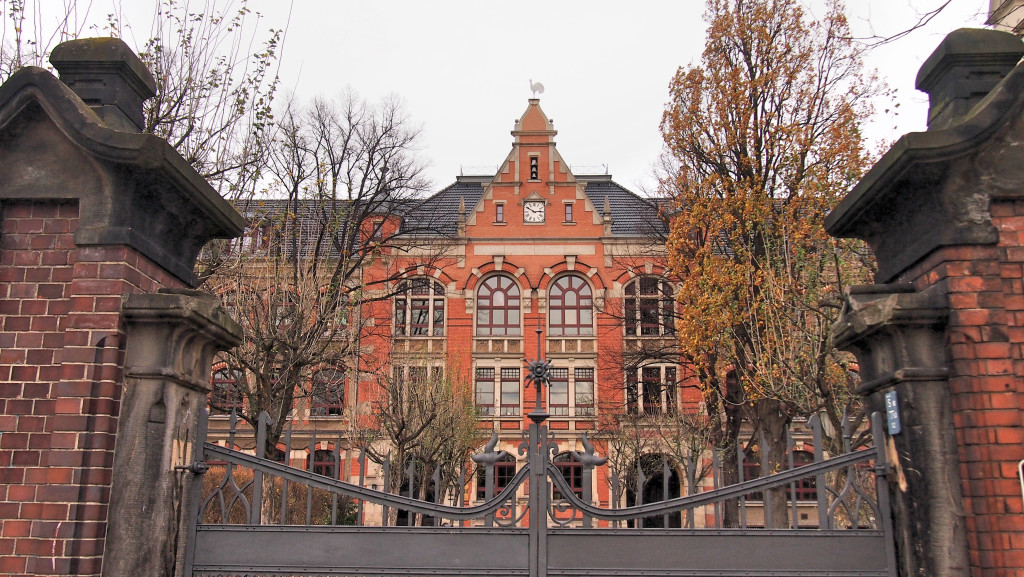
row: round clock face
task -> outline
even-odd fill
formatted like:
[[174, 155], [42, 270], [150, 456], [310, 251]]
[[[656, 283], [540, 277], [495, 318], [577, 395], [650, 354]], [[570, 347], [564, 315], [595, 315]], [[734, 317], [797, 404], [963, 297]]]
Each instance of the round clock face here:
[[545, 205], [544, 201], [529, 201], [524, 203], [524, 218], [525, 222], [535, 223], [544, 222], [544, 217]]

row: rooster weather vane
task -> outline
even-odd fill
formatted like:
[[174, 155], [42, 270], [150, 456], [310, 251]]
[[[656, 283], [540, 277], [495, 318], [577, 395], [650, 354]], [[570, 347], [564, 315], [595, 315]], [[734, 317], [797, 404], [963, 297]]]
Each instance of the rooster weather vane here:
[[538, 93], [543, 94], [544, 92], [544, 87], [542, 83], [538, 82], [534, 82], [530, 78], [530, 88], [533, 93], [533, 96], [535, 99]]

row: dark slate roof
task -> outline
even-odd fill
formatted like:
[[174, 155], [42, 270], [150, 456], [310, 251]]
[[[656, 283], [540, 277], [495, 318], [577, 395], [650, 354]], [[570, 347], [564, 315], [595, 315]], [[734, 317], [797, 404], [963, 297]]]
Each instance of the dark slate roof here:
[[457, 236], [457, 216], [460, 199], [464, 199], [466, 212], [472, 210], [483, 195], [485, 185], [491, 181], [493, 177], [469, 176], [471, 177], [458, 177], [456, 182], [427, 198], [413, 209], [405, 217], [404, 229], [433, 229], [440, 235], [452, 237]]
[[[656, 201], [643, 198], [618, 184], [606, 175], [593, 176], [577, 176], [577, 180], [586, 183], [585, 192], [597, 210], [603, 211], [606, 197], [610, 205], [612, 216], [612, 234], [621, 236], [664, 237], [665, 225], [659, 217], [659, 209]], [[438, 234], [454, 237], [457, 233], [457, 216], [460, 199], [464, 199], [466, 212], [471, 211], [482, 197], [485, 185], [492, 180], [493, 176], [465, 176], [425, 200], [406, 215], [407, 228], [428, 228], [421, 225], [429, 221], [429, 228], [435, 229]]]
[[[284, 226], [299, 226], [299, 236], [287, 235], [284, 240], [278, 245], [285, 257], [291, 257], [295, 249], [304, 258], [315, 256], [317, 238], [323, 229], [322, 224], [328, 217], [329, 204], [299, 200], [293, 207], [288, 199], [251, 199], [235, 201], [235, 207], [250, 225], [242, 236], [249, 237], [244, 240], [240, 239], [236, 242], [248, 243], [253, 246], [267, 247], [265, 243], [277, 236], [273, 231]], [[337, 256], [337, 251], [332, 242], [321, 248], [320, 255], [333, 257]], [[297, 215], [296, 219], [284, 218], [293, 213]], [[255, 236], [262, 236], [261, 241], [256, 241]]]
[[649, 237], [653, 234], [664, 236], [665, 225], [660, 216], [658, 204], [654, 200], [643, 198], [615, 182], [608, 176], [577, 176], [577, 180], [586, 182], [585, 192], [598, 211], [603, 211], [607, 197], [611, 210], [613, 235]]

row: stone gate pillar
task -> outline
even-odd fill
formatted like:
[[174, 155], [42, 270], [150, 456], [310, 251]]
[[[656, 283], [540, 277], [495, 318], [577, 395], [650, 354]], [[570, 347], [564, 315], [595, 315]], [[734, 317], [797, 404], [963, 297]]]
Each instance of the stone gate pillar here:
[[[199, 251], [211, 239], [238, 236], [245, 221], [164, 139], [143, 132], [142, 102], [154, 94], [155, 80], [136, 55], [119, 39], [105, 38], [70, 41], [55, 47], [50, 58], [61, 78], [34, 66], [17, 71], [0, 88], [0, 520], [0, 573], [9, 575], [113, 575], [125, 552], [120, 523], [152, 524], [149, 536], [166, 530], [166, 516], [151, 515], [153, 505], [179, 490], [171, 485], [181, 475], [167, 468], [192, 430], [212, 348], [231, 345], [231, 325], [193, 294], [154, 294], [162, 288], [184, 289], [194, 285], [193, 267]], [[159, 450], [143, 453], [143, 463], [125, 451], [156, 447], [155, 436], [163, 437]], [[148, 555], [148, 543], [131, 543], [136, 555]], [[168, 332], [158, 351], [153, 333]], [[112, 554], [111, 568], [102, 567], [108, 545]], [[166, 550], [170, 531], [155, 549]], [[155, 575], [143, 570], [124, 575]]]
[[189, 509], [187, 501], [195, 477], [188, 469], [196, 444], [206, 440], [195, 437], [199, 416], [206, 406], [212, 360], [215, 353], [238, 345], [242, 329], [225, 313], [216, 296], [193, 291], [163, 290], [155, 294], [135, 294], [127, 296], [122, 310], [126, 323], [125, 377], [117, 444], [113, 462], [115, 490], [112, 494], [103, 563], [103, 575], [112, 577], [143, 575], [156, 577], [176, 575], [177, 561], [185, 545]]
[[916, 86], [930, 95], [929, 130], [902, 136], [826, 219], [826, 229], [834, 236], [864, 239], [877, 254], [879, 285], [850, 288], [845, 312], [834, 328], [837, 345], [857, 353], [864, 379], [861, 391], [875, 410], [884, 410], [887, 392], [903, 428], [883, 440], [897, 470], [891, 475], [900, 573], [905, 576], [1012, 576], [1024, 569], [1024, 517], [1016, 464], [1024, 458], [1024, 111], [1024, 45], [1013, 35], [997, 31], [962, 29], [949, 34], [921, 68]]

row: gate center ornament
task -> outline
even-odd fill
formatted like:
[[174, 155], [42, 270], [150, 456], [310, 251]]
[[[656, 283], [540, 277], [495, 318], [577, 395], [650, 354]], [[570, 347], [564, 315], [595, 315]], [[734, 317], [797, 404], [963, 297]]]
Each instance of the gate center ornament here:
[[526, 360], [526, 365], [528, 372], [525, 378], [526, 383], [525, 385], [528, 389], [531, 383], [535, 383], [539, 387], [548, 381], [548, 374], [551, 368], [551, 362], [544, 359], [538, 359], [533, 361]]

